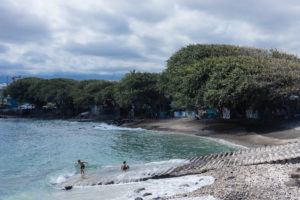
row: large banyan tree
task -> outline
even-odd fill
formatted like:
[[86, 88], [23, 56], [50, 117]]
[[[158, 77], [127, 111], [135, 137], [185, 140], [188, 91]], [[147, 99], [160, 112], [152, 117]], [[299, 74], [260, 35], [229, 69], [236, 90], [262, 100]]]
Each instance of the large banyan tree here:
[[186, 108], [191, 109], [210, 108], [221, 109], [225, 107], [244, 116], [246, 109], [252, 108], [261, 112], [266, 110], [287, 109], [290, 101], [295, 99], [290, 96], [297, 97], [300, 87], [300, 64], [297, 56], [281, 52], [275, 49], [267, 50], [253, 48], [228, 45], [204, 45], [199, 44], [188, 46], [179, 50], [170, 57], [167, 62], [167, 67], [162, 75], [168, 83], [168, 92], [172, 95], [174, 108]]

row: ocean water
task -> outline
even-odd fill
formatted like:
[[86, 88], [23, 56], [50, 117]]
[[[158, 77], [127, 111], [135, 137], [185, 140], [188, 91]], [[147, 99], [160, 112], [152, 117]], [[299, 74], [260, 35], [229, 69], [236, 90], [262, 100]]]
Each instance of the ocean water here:
[[[57, 199], [131, 199], [137, 195], [133, 190], [143, 186], [158, 196], [175, 193], [179, 191], [186, 192], [182, 186], [174, 183], [181, 183], [186, 181], [191, 185], [199, 185], [212, 184], [214, 178], [208, 177], [191, 176], [187, 179], [183, 177], [176, 179], [152, 180], [141, 182], [130, 182], [148, 174], [166, 168], [183, 164], [187, 162], [185, 158], [227, 151], [234, 151], [234, 147], [199, 137], [167, 133], [163, 132], [118, 127], [98, 122], [82, 122], [63, 120], [12, 119], [0, 119], [0, 199], [16, 200]], [[95, 179], [114, 180], [116, 184], [104, 186], [89, 186], [91, 180]], [[81, 178], [79, 170], [75, 165], [78, 159], [88, 162], [85, 178]], [[68, 181], [76, 181], [78, 186], [69, 191], [61, 190], [61, 186]], [[130, 170], [125, 173], [120, 171], [120, 165], [125, 159], [130, 166]], [[159, 192], [159, 188], [162, 188], [163, 183], [165, 190]], [[206, 197], [211, 200], [214, 197]]]

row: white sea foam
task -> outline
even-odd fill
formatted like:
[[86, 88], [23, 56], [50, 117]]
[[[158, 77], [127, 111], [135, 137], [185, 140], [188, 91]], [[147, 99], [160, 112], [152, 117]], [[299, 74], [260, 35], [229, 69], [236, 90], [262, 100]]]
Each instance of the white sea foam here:
[[[188, 175], [190, 176], [177, 177], [173, 178], [157, 179], [151, 179], [146, 181], [138, 182], [127, 183], [108, 185], [84, 187], [80, 186], [75, 187], [70, 191], [58, 191], [53, 194], [53, 198], [58, 200], [65, 199], [88, 199], [92, 200], [96, 199], [109, 200], [119, 200], [134, 199], [141, 196], [145, 200], [152, 199], [158, 197], [171, 196], [173, 195], [191, 192], [204, 186], [207, 185], [213, 184], [215, 178], [208, 176]], [[208, 197], [203, 197], [187, 199], [181, 199], [184, 200], [217, 200], [209, 195]], [[147, 196], [142, 196], [146, 193], [150, 194]], [[140, 189], [140, 191], [136, 190]]]
[[248, 147], [238, 144], [222, 139], [216, 138], [204, 137], [207, 139], [216, 141], [221, 144], [229, 146], [235, 147], [239, 149], [248, 149]]
[[101, 123], [93, 128], [96, 128], [94, 129], [107, 130], [129, 130], [133, 131], [138, 130], [142, 130], [144, 129], [138, 128], [131, 128], [123, 127], [112, 125], [110, 125], [105, 123]]
[[75, 171], [73, 172], [67, 172], [62, 174], [56, 175], [52, 177], [51, 177], [49, 182], [52, 184], [59, 184], [64, 182], [69, 178], [75, 175]]
[[61, 183], [65, 181], [66, 181], [66, 177], [64, 176], [59, 176], [56, 181], [56, 183]]
[[88, 186], [92, 184], [96, 184], [100, 182], [104, 183], [113, 181], [115, 183], [123, 183], [135, 181], [143, 179], [149, 177], [153, 174], [169, 169], [173, 167], [181, 166], [190, 162], [184, 159], [173, 159], [168, 161], [152, 162], [144, 164], [138, 164], [130, 165], [130, 169], [125, 172], [120, 170], [120, 166], [115, 166], [105, 167], [94, 169], [89, 169], [85, 171], [85, 178], [82, 178], [80, 174], [74, 174], [71, 176], [67, 174], [63, 176], [59, 176], [56, 180], [55, 186], [58, 188], [63, 188], [68, 185], [73, 185], [77, 186], [79, 185], [84, 186]]

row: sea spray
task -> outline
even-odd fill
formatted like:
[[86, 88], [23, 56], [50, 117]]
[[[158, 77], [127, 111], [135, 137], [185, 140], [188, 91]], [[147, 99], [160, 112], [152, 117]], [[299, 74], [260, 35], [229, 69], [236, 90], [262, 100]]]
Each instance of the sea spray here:
[[59, 184], [64, 182], [69, 178], [75, 175], [77, 173], [74, 171], [72, 172], [67, 172], [56, 175], [51, 176], [49, 179], [50, 179], [49, 182], [50, 184], [54, 185]]

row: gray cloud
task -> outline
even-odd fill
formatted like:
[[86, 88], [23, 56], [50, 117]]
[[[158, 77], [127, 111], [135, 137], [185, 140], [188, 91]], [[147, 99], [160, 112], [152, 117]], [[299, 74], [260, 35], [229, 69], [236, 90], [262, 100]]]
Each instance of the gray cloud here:
[[22, 73], [22, 74], [26, 73], [28, 67], [27, 67], [20, 63], [15, 63], [4, 61], [0, 61], [0, 67], [2, 76], [3, 74], [6, 75], [16, 75], [16, 73]]
[[299, 3], [298, 1], [280, 1], [276, 0], [271, 2], [270, 1], [252, 0], [237, 1], [235, 0], [221, 1], [223, 0], [207, 1], [201, 1], [187, 0], [181, 5], [187, 9], [201, 11], [214, 16], [229, 20], [243, 21], [258, 26], [261, 30], [269, 33], [280, 32], [285, 31], [288, 27], [298, 25], [298, 20], [300, 16]]
[[[93, 11], [87, 11], [81, 10], [77, 8], [67, 7], [68, 12], [66, 14], [69, 23], [72, 24], [76, 25], [76, 28], [89, 28], [98, 32], [118, 35], [121, 34], [128, 34], [132, 31], [130, 31], [129, 23], [125, 17], [119, 14], [113, 13], [108, 12], [99, 8]], [[73, 14], [76, 13], [76, 15]]]
[[254, 0], [246, 0], [242, 1], [232, 0], [225, 1], [221, 0], [188, 0], [184, 1], [176, 0], [167, 0], [163, 1], [153, 0], [146, 1], [134, 0], [123, 1], [119, 0], [88, 0], [67, 1], [55, 0], [44, 0], [42, 4], [38, 0], [16, 1], [0, 0], [0, 65], [1, 73], [19, 73], [56, 75], [77, 74], [91, 74], [96, 73], [107, 76], [125, 73], [134, 69], [139, 71], [160, 72], [165, 68], [166, 61], [175, 51], [189, 44], [202, 43], [208, 44], [214, 43], [256, 47], [268, 49], [273, 48], [281, 49], [290, 53], [300, 54], [300, 43], [298, 34], [300, 30], [300, 3], [295, 0], [280, 1]]
[[114, 59], [127, 59], [129, 60], [133, 59], [137, 60], [138, 59], [143, 59], [143, 56], [137, 51], [129, 47], [124, 46], [120, 43], [116, 42], [94, 42], [90, 43], [84, 44], [73, 43], [66, 46], [66, 50], [72, 53], [74, 53], [78, 55], [88, 55], [93, 56], [108, 57]]
[[6, 53], [9, 49], [7, 47], [0, 44], [0, 55], [2, 53]]
[[155, 37], [148, 35], [150, 36], [145, 36], [141, 37], [141, 39], [142, 43], [146, 50], [145, 50], [148, 54], [152, 54], [154, 53], [158, 55], [168, 56], [167, 54], [162, 47], [165, 45], [164, 41], [160, 38]]
[[150, 23], [157, 23], [162, 21], [170, 17], [173, 9], [173, 5], [171, 5], [167, 0], [166, 2], [162, 1], [148, 1], [132, 0], [130, 1], [113, 1], [116, 2], [112, 5], [117, 9], [120, 10], [123, 15], [125, 16], [129, 16], [129, 17], [139, 21], [144, 21]]
[[31, 63], [35, 63], [39, 64], [41, 63], [45, 63], [48, 58], [49, 60], [49, 56], [46, 55], [40, 52], [39, 52], [32, 50], [30, 51], [29, 51], [24, 54], [23, 55], [24, 59], [25, 59]]
[[22, 9], [16, 7], [9, 2], [5, 1], [0, 4], [0, 11], [1, 15], [0, 20], [0, 40], [7, 42], [18, 43], [34, 42], [38, 42], [49, 38], [51, 33], [47, 24], [37, 17]]

